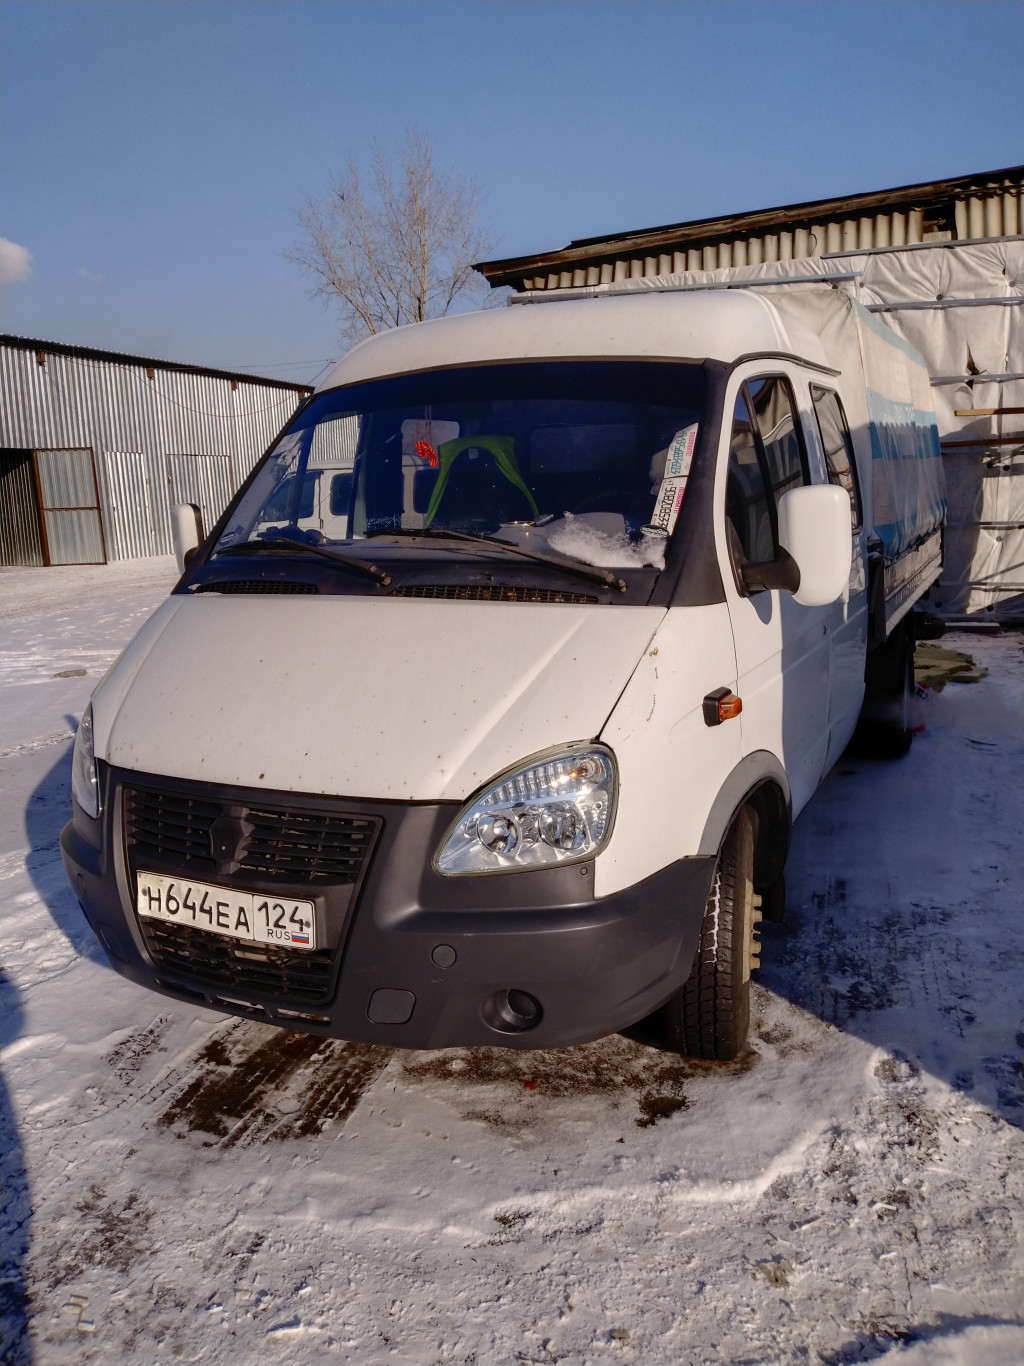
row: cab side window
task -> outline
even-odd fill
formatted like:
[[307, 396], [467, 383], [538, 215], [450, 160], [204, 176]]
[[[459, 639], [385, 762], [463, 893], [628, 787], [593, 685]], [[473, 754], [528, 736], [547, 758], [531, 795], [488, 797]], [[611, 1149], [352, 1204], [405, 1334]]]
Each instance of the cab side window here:
[[741, 391], [735, 406], [728, 472], [726, 510], [733, 541], [734, 559], [737, 552], [747, 561], [760, 562], [772, 559], [776, 551], [763, 464], [759, 455], [753, 420], [749, 411], [745, 392]]
[[756, 419], [775, 507], [784, 493], [806, 482], [807, 464], [791, 389], [787, 380], [780, 375], [748, 382], [746, 386]]
[[850, 497], [851, 505], [852, 531], [857, 532], [861, 526], [860, 501], [849, 429], [839, 396], [833, 391], [812, 384], [811, 395], [826, 459], [830, 482], [844, 488]]
[[778, 554], [778, 501], [786, 491], [808, 482], [806, 456], [792, 392], [788, 381], [780, 375], [754, 379], [743, 385], [735, 405], [727, 483], [727, 511], [733, 554], [753, 564], [772, 561]]

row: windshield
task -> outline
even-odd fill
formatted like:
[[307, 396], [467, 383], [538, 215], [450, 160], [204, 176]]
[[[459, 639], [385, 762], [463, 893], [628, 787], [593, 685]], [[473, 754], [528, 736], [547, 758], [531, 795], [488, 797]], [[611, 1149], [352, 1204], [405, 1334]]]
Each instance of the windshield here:
[[495, 537], [520, 547], [607, 568], [663, 567], [666, 544], [681, 506], [703, 405], [703, 371], [696, 365], [680, 363], [617, 361], [559, 361], [457, 368], [376, 381], [324, 393], [303, 410], [262, 466], [239, 502], [213, 553], [240, 552], [249, 543], [295, 542], [359, 553], [359, 543], [373, 538], [376, 556], [388, 538], [403, 538], [407, 554], [415, 544], [435, 544], [447, 533], [455, 549], [463, 536]]

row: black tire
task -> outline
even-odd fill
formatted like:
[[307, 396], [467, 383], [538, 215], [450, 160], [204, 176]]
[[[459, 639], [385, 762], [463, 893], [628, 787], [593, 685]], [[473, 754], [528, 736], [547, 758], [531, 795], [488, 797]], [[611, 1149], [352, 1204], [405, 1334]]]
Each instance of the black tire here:
[[751, 967], [757, 965], [756, 921], [760, 918], [753, 886], [754, 826], [745, 808], [731, 827], [720, 852], [702, 925], [700, 943], [689, 978], [663, 1008], [664, 1027], [674, 1049], [688, 1056], [726, 1061], [733, 1059], [744, 1049], [749, 1028], [749, 980]]
[[892, 660], [884, 681], [869, 683], [857, 733], [858, 747], [870, 757], [885, 759], [897, 759], [907, 754], [913, 741], [911, 704], [914, 690], [914, 643], [911, 631], [901, 629], [898, 637], [883, 648], [891, 654]]
[[887, 731], [889, 757], [900, 758], [908, 752], [913, 741], [912, 712], [912, 700], [914, 693], [914, 646], [912, 638], [905, 637], [901, 645], [900, 658], [900, 677], [898, 690], [892, 699], [892, 709]]

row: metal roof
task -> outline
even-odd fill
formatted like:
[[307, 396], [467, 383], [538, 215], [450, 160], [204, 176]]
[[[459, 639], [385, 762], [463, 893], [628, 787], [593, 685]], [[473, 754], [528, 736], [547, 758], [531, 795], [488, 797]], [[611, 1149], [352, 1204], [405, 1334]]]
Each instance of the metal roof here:
[[82, 346], [5, 334], [0, 336], [0, 346], [50, 355], [59, 355], [94, 361], [188, 374], [286, 389], [302, 394], [312, 393], [312, 386], [284, 380], [263, 377], [249, 372], [227, 370]]
[[934, 219], [937, 228], [955, 237], [964, 235], [957, 227], [955, 205], [962, 200], [1002, 193], [1011, 186], [1018, 192], [1024, 177], [1024, 165], [964, 177], [902, 186], [884, 190], [772, 208], [574, 240], [565, 248], [533, 255], [476, 263], [476, 267], [494, 287], [508, 285], [523, 289], [523, 278], [553, 272], [599, 260], [654, 253], [729, 238], [768, 233], [784, 228], [799, 229], [822, 223], [917, 210]]

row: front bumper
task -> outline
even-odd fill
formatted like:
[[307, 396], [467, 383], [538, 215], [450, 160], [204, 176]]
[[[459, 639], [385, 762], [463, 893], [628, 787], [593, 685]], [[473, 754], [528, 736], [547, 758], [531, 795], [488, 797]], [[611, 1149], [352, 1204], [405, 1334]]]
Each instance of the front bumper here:
[[[431, 870], [431, 858], [459, 808], [453, 804], [366, 803], [216, 787], [104, 769], [104, 814], [94, 823], [79, 810], [61, 835], [66, 875], [114, 968], [129, 979], [160, 993], [234, 1014], [330, 1037], [413, 1049], [486, 1045], [536, 1049], [580, 1043], [623, 1029], [657, 1008], [682, 985], [693, 962], [715, 859], [681, 859], [634, 886], [606, 898], [593, 898], [593, 864], [586, 863], [513, 874], [444, 879]], [[354, 885], [315, 888], [324, 973], [312, 986], [281, 968], [240, 976], [235, 973], [231, 942], [199, 930], [203, 944], [221, 955], [163, 955], [133, 908], [133, 855], [124, 838], [124, 789], [146, 784], [229, 805], [285, 803], [372, 819], [378, 826], [377, 841]], [[525, 993], [541, 1008], [531, 1027], [511, 1026], [495, 1005], [509, 991]], [[256, 886], [246, 871], [212, 876], [179, 867], [175, 873], [240, 887]], [[298, 949], [291, 954], [302, 970], [309, 966]]]

